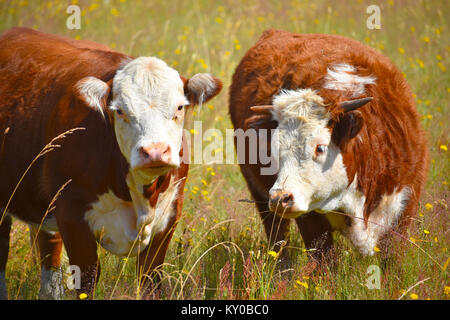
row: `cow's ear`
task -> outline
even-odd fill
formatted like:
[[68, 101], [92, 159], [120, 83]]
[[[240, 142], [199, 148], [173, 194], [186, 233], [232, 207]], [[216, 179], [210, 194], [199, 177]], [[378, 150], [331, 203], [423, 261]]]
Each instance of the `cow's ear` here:
[[201, 73], [193, 76], [192, 78], [188, 79], [181, 77], [184, 83], [184, 93], [186, 97], [191, 105], [195, 105], [202, 104], [213, 98], [215, 96], [220, 92], [222, 88], [222, 84], [221, 80], [215, 77], [210, 74], [205, 73]]
[[349, 141], [355, 137], [360, 131], [363, 126], [364, 122], [361, 112], [357, 111], [343, 113], [334, 125], [332, 133], [332, 141], [343, 150]]
[[104, 112], [111, 89], [111, 85], [109, 82], [107, 83], [95, 77], [90, 76], [84, 78], [80, 80], [76, 83], [75, 88], [78, 93], [78, 96], [90, 107], [99, 112], [104, 116]]

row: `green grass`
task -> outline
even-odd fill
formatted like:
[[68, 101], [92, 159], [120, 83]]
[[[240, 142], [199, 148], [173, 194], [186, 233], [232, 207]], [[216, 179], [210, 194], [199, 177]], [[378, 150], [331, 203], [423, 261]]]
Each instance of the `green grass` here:
[[[68, 30], [65, 25], [68, 16], [65, 12], [70, 1], [1, 1], [0, 5], [0, 31], [16, 26], [26, 26], [47, 32], [100, 42], [131, 55], [153, 55], [161, 58], [185, 75], [190, 76], [198, 72], [210, 72], [224, 80], [224, 90], [220, 95], [194, 114], [194, 120], [203, 120], [203, 132], [209, 127], [224, 130], [232, 127], [227, 114], [228, 90], [234, 69], [245, 52], [266, 28], [276, 28], [300, 33], [332, 33], [354, 38], [378, 50], [392, 59], [403, 72], [413, 90], [429, 143], [431, 159], [429, 177], [415, 224], [408, 235], [416, 244], [400, 239], [394, 244], [393, 257], [383, 264], [379, 256], [361, 258], [341, 235], [335, 235], [338, 258], [337, 268], [321, 275], [305, 277], [303, 271], [308, 259], [303, 243], [294, 225], [290, 227], [288, 253], [293, 263], [287, 267], [269, 253], [263, 228], [253, 204], [237, 201], [251, 198], [237, 165], [192, 165], [185, 189], [184, 215], [178, 226], [168, 252], [163, 270], [162, 299], [398, 299], [406, 291], [402, 299], [448, 299], [450, 295], [448, 272], [449, 224], [449, 146], [448, 105], [450, 90], [450, 41], [447, 17], [450, 7], [449, 1], [378, 1], [381, 9], [381, 30], [366, 29], [366, 9], [371, 1], [242, 1], [185, 1], [173, 3], [162, 1], [110, 1], [108, 5], [101, 1], [77, 1], [82, 11], [81, 30]], [[15, 220], [7, 273], [9, 291], [11, 299], [36, 299], [39, 287], [39, 267], [32, 258], [26, 226]], [[134, 267], [135, 259], [124, 260], [100, 249], [102, 274], [96, 290], [96, 299], [135, 299], [137, 284]], [[370, 265], [382, 266], [381, 289], [368, 290], [364, 285], [368, 276], [366, 272]], [[68, 292], [66, 298], [75, 298], [74, 293]]]

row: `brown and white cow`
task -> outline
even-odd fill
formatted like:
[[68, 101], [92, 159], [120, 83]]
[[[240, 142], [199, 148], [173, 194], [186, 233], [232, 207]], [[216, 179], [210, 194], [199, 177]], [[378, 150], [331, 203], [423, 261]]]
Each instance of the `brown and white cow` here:
[[243, 163], [241, 169], [264, 223], [266, 233], [272, 244], [284, 239], [290, 219], [295, 219], [307, 247], [317, 259], [333, 251], [332, 231], [340, 230], [362, 254], [373, 255], [375, 246], [380, 244], [391, 229], [404, 232], [417, 210], [419, 198], [427, 175], [428, 155], [426, 143], [410, 89], [401, 73], [388, 58], [356, 41], [336, 35], [298, 34], [269, 29], [244, 56], [235, 71], [230, 91], [230, 113], [235, 129], [273, 129], [268, 149], [272, 151], [278, 166], [277, 174], [263, 175], [260, 169], [268, 165]]
[[[162, 263], [183, 205], [183, 190], [189, 165], [181, 161], [183, 154], [183, 129], [185, 113], [194, 105], [207, 101], [219, 93], [222, 82], [209, 74], [198, 74], [186, 80], [159, 58], [147, 57], [133, 58], [92, 42], [77, 41], [22, 28], [14, 28], [0, 35], [0, 130], [2, 137], [0, 160], [0, 205], [2, 214], [6, 208], [8, 215], [1, 215], [0, 238], [0, 277], [3, 298], [6, 298], [5, 272], [12, 215], [39, 228], [38, 242], [42, 264], [40, 298], [57, 298], [61, 296], [60, 254], [63, 242], [71, 263], [81, 269], [81, 292], [90, 294], [98, 277], [97, 243], [116, 255], [137, 256], [137, 275], [147, 275]], [[52, 139], [73, 128], [80, 128], [54, 141], [54, 149], [38, 159], [30, 168], [14, 193], [14, 188], [31, 162]], [[45, 215], [50, 205], [54, 208]]]

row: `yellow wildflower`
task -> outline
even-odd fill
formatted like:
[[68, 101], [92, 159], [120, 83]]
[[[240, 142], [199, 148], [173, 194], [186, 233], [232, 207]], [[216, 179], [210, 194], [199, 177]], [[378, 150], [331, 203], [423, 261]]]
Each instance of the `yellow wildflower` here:
[[444, 289], [444, 293], [448, 296], [446, 297], [450, 297], [450, 286], [445, 286]]
[[433, 207], [433, 205], [429, 203], [426, 203], [425, 206], [426, 210], [431, 210]]
[[448, 149], [446, 145], [440, 145], [440, 150], [444, 151], [448, 151]]
[[274, 259], [277, 259], [278, 255], [278, 253], [275, 253], [277, 252], [271, 250], [271, 251], [268, 252], [268, 255], [272, 256]]
[[117, 17], [118, 15], [119, 17], [119, 12], [116, 8], [112, 8], [111, 10], [111, 14]]
[[380, 249], [379, 248], [375, 246], [373, 249], [375, 252], [380, 252]]
[[406, 53], [405, 52], [404, 48], [398, 48], [398, 51], [402, 54]]
[[414, 300], [418, 299], [418, 295], [414, 293], [411, 293], [410, 295], [411, 299], [415, 299]]
[[424, 229], [423, 232], [425, 234], [429, 234], [430, 232], [428, 230]]
[[87, 298], [87, 294], [83, 293], [82, 292], [79, 296], [80, 299], [82, 300]]
[[297, 284], [304, 287], [304, 288], [308, 289], [309, 287], [307, 282], [303, 282], [298, 280], [295, 281], [296, 283]]

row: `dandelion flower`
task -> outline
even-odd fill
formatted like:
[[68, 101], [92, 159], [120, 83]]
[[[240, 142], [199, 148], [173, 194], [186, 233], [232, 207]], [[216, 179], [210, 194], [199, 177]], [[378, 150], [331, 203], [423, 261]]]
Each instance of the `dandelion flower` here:
[[414, 293], [413, 293], [411, 294], [410, 295], [411, 299], [415, 300], [418, 299], [418, 295]]
[[303, 282], [298, 280], [295, 281], [296, 283], [297, 284], [304, 287], [304, 288], [308, 289], [309, 287], [307, 282]]
[[446, 145], [440, 145], [440, 150], [444, 151], [448, 151], [448, 149]]
[[426, 203], [425, 206], [426, 210], [431, 210], [433, 207], [433, 205], [429, 203]]
[[82, 292], [79, 296], [80, 299], [82, 300], [87, 298], [87, 294], [83, 293]]
[[380, 252], [380, 249], [379, 248], [375, 246], [373, 249], [375, 252]]
[[111, 13], [112, 15], [117, 17], [118, 15], [119, 17], [119, 12], [116, 8], [112, 8], [111, 11]]
[[450, 286], [445, 286], [444, 289], [444, 293], [448, 296], [446, 297], [450, 297]]
[[274, 259], [277, 259], [278, 255], [276, 252], [271, 250], [271, 251], [268, 252], [268, 255], [272, 256]]
[[424, 229], [423, 232], [425, 234], [429, 234], [430, 232], [428, 230]]

